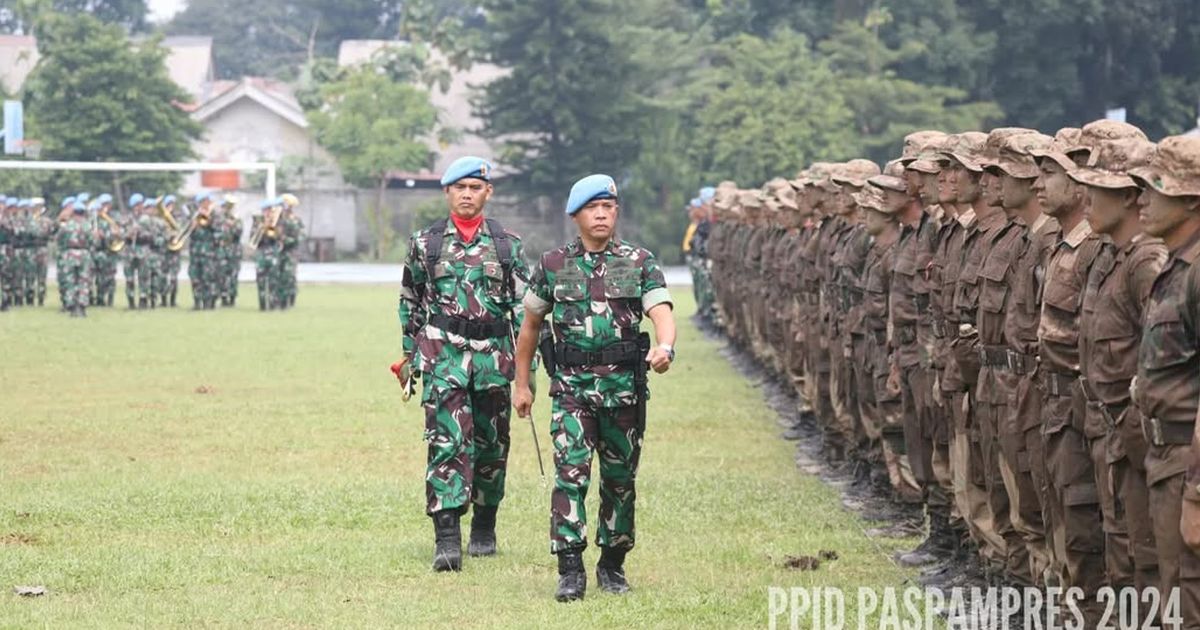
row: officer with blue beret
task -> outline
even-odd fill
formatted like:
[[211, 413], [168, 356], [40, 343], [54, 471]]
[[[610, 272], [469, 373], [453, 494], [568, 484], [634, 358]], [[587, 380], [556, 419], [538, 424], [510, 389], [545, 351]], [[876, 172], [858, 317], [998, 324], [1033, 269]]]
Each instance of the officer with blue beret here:
[[[599, 174], [580, 179], [571, 189], [565, 209], [580, 233], [569, 244], [543, 254], [530, 280], [523, 302], [526, 313], [517, 346], [514, 405], [520, 417], [528, 417], [533, 401], [530, 364], [540, 343], [543, 361], [551, 375], [552, 416], [550, 430], [555, 450], [555, 485], [550, 499], [551, 551], [557, 555], [559, 580], [555, 598], [562, 602], [582, 599], [587, 591], [582, 555], [587, 545], [585, 499], [590, 482], [593, 451], [599, 450], [601, 495], [596, 542], [601, 549], [596, 575], [601, 590], [618, 595], [629, 591], [623, 560], [635, 541], [634, 512], [635, 484], [648, 400], [647, 371], [666, 372], [674, 359], [675, 327], [672, 302], [662, 270], [651, 252], [616, 237], [619, 202], [618, 187], [610, 176]], [[648, 334], [639, 331], [644, 316], [652, 320], [657, 344], [652, 348]], [[548, 317], [553, 336], [540, 341], [541, 325]]]

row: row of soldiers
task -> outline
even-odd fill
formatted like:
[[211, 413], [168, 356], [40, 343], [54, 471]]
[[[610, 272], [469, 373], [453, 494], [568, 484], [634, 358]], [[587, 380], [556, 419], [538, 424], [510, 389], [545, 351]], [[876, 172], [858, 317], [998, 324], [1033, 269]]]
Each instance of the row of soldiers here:
[[[187, 247], [194, 310], [236, 305], [242, 249], [243, 223], [235, 211], [236, 199], [204, 193], [196, 196], [191, 207], [183, 209], [173, 194], [149, 198], [135, 193], [128, 199], [128, 211], [115, 209], [111, 195], [103, 194], [93, 199], [85, 192], [62, 200], [57, 218], [48, 216], [44, 199], [5, 198], [0, 220], [0, 307], [44, 304], [50, 242], [57, 241], [58, 285], [63, 311], [75, 316], [85, 316], [87, 306], [113, 306], [118, 263], [123, 266], [126, 297], [130, 310], [175, 306], [183, 251]], [[303, 223], [294, 211], [300, 202], [291, 194], [264, 201], [261, 214], [253, 219], [250, 242], [255, 249], [260, 310], [289, 308], [295, 304], [298, 247], [303, 236]]]
[[701, 307], [734, 340], [795, 389], [803, 411], [820, 427], [825, 457], [881, 481], [895, 501], [924, 507], [929, 534], [919, 547], [896, 558], [903, 565], [928, 567], [919, 580], [926, 585], [1008, 584], [1032, 587], [1079, 587], [1085, 596], [1079, 607], [1092, 628], [1103, 610], [1101, 587], [1159, 588], [1189, 628], [1200, 622], [1200, 465], [1191, 446], [1200, 396], [1200, 166], [1200, 137], [1169, 137], [1154, 145], [1137, 127], [1105, 119], [1049, 136], [1021, 127], [955, 134], [927, 131], [907, 135], [901, 156], [881, 169], [869, 160], [813, 164], [793, 179], [773, 179], [760, 189], [740, 190], [730, 181], [701, 194], [694, 219], [711, 224], [690, 242]]

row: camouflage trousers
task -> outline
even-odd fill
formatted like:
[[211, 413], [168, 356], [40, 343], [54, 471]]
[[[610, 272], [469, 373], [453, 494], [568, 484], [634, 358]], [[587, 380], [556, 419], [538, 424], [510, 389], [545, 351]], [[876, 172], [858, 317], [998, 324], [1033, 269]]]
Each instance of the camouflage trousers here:
[[157, 289], [159, 273], [158, 255], [147, 249], [133, 253], [127, 260], [125, 267], [125, 292], [128, 300], [145, 299], [152, 303], [158, 293]]
[[36, 297], [38, 304], [43, 304], [47, 288], [47, 284], [49, 264], [49, 249], [47, 245], [39, 245], [33, 249], [34, 254], [35, 268], [34, 282]]
[[214, 299], [219, 296], [219, 259], [215, 253], [194, 252], [190, 257], [188, 272], [191, 283], [194, 302], [198, 304]]
[[0, 298], [11, 300], [15, 297], [16, 283], [14, 258], [13, 254], [14, 248], [10, 245], [0, 245]]
[[161, 253], [161, 272], [159, 275], [161, 281], [159, 293], [162, 295], [173, 295], [177, 292], [178, 278], [182, 265], [182, 258], [180, 252], [171, 252], [168, 250]]
[[92, 255], [89, 250], [77, 249], [63, 251], [60, 257], [60, 265], [58, 269], [58, 281], [63, 297], [63, 303], [66, 308], [86, 307], [89, 303], [93, 281], [93, 266]]
[[600, 472], [600, 506], [597, 533], [597, 546], [631, 550], [635, 543], [635, 486], [644, 429], [639, 423], [637, 406], [607, 408], [595, 407], [581, 399], [564, 393], [553, 398], [550, 430], [555, 452], [555, 485], [551, 495], [551, 520], [550, 533], [552, 553], [587, 547], [587, 520], [585, 502], [590, 483], [593, 451], [598, 453]]
[[510, 389], [506, 387], [473, 390], [432, 386], [426, 384], [423, 398], [425, 421], [424, 439], [428, 444], [426, 482], [427, 514], [431, 515], [442, 510], [454, 510], [464, 514], [469, 503], [479, 506], [496, 507], [504, 497], [507, 460], [510, 443]]
[[118, 256], [106, 250], [95, 250], [93, 254], [93, 276], [95, 284], [95, 290], [92, 296], [92, 300], [103, 304], [115, 291]]
[[238, 286], [238, 273], [240, 269], [240, 256], [237, 254], [232, 254], [228, 252], [223, 252], [219, 257], [219, 295], [223, 298], [236, 298]]
[[281, 282], [279, 269], [281, 265], [279, 255], [259, 253], [256, 257], [256, 281], [258, 297], [260, 305], [269, 308], [279, 308], [285, 296]]
[[294, 303], [297, 292], [297, 285], [296, 278], [298, 263], [295, 253], [285, 253], [281, 256], [279, 271], [281, 293], [286, 301], [285, 304], [290, 305]]
[[29, 305], [33, 305], [36, 292], [37, 280], [37, 264], [36, 251], [34, 247], [21, 247], [14, 250], [14, 261], [15, 291], [16, 295]]

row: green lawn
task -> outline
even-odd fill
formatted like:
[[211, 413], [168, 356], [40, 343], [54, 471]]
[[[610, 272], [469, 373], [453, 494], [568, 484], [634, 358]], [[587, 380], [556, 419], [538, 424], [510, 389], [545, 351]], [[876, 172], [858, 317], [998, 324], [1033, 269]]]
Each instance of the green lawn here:
[[[429, 570], [433, 528], [423, 512], [424, 449], [420, 408], [414, 401], [405, 406], [387, 367], [397, 356], [396, 291], [391, 287], [303, 287], [296, 311], [261, 314], [251, 304], [250, 285], [243, 285], [243, 304], [234, 310], [129, 312], [92, 309], [87, 320], [68, 319], [53, 306], [0, 313], [0, 627], [450, 627], [766, 627], [768, 586], [898, 586], [906, 576], [887, 559], [903, 543], [866, 539], [863, 522], [841, 510], [836, 493], [794, 469], [792, 446], [778, 438], [776, 421], [755, 391], [688, 322], [691, 291], [677, 290], [680, 360], [668, 375], [655, 376], [639, 485], [638, 546], [626, 564], [634, 591], [626, 597], [605, 596], [594, 589], [594, 548], [586, 556], [592, 589], [583, 603], [555, 604], [556, 563], [548, 551], [548, 489], [539, 478], [528, 424], [514, 422], [508, 496], [500, 512], [498, 557], [467, 561], [462, 574], [436, 575]], [[829, 549], [841, 556], [810, 573], [782, 568], [783, 556]], [[535, 414], [546, 460], [548, 402], [542, 397]], [[19, 598], [11, 587], [44, 584], [48, 596]], [[594, 484], [588, 512], [595, 514], [599, 486]]]

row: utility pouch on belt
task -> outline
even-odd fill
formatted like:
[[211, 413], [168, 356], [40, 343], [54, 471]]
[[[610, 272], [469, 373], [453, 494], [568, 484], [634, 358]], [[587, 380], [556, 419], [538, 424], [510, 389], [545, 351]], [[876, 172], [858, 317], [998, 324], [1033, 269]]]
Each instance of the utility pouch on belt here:
[[549, 331], [548, 327], [543, 326], [538, 345], [542, 363], [549, 377], [553, 378], [557, 370], [557, 361], [554, 337]]

